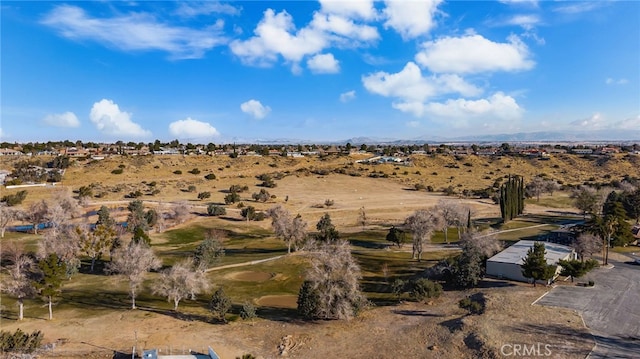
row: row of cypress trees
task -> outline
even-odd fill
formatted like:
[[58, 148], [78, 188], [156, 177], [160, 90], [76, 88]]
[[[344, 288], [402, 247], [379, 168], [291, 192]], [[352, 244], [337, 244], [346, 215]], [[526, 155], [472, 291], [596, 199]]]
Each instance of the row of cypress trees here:
[[520, 176], [510, 176], [507, 182], [502, 184], [500, 191], [500, 204], [501, 216], [504, 222], [506, 222], [522, 214], [524, 210], [524, 201], [525, 197], [524, 186], [524, 179]]

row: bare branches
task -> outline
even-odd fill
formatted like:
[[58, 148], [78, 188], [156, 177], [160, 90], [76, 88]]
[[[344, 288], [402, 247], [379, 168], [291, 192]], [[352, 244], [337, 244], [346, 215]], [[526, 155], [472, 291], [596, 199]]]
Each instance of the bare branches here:
[[299, 245], [303, 242], [307, 235], [307, 223], [299, 215], [292, 219], [291, 214], [280, 205], [276, 206], [271, 208], [266, 212], [272, 219], [272, 227], [276, 236], [277, 237], [283, 239], [287, 245], [288, 249], [288, 253], [291, 253], [292, 244], [296, 250]]
[[435, 213], [435, 211], [429, 210], [418, 210], [404, 220], [406, 226], [412, 234], [413, 240], [412, 260], [417, 258], [420, 262], [423, 249], [423, 245], [431, 236], [436, 228], [440, 226], [440, 218]]
[[137, 290], [143, 282], [146, 273], [150, 270], [159, 268], [161, 264], [160, 260], [156, 257], [153, 251], [149, 246], [142, 242], [131, 242], [129, 245], [118, 248], [114, 253], [111, 261], [107, 267], [107, 272], [122, 275], [129, 281], [130, 291], [130, 295], [132, 299], [132, 309], [136, 309], [135, 300], [137, 294]]
[[158, 294], [167, 297], [167, 301], [173, 301], [175, 311], [177, 311], [179, 303], [182, 299], [189, 298], [193, 300], [195, 296], [207, 290], [208, 286], [204, 271], [194, 268], [194, 263], [193, 259], [189, 258], [176, 264], [169, 269], [163, 271], [159, 280], [153, 290], [154, 294]]

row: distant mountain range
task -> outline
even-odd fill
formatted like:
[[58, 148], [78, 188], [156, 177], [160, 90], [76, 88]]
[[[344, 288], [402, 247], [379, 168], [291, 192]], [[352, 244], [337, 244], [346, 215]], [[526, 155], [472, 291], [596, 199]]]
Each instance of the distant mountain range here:
[[404, 139], [380, 137], [356, 137], [340, 140], [327, 140], [317, 141], [287, 138], [263, 139], [244, 139], [236, 138], [232, 140], [237, 143], [274, 144], [294, 145], [299, 144], [342, 144], [351, 143], [354, 147], [363, 144], [371, 145], [376, 144], [399, 145], [431, 143], [493, 143], [516, 142], [543, 142], [564, 143], [579, 142], [583, 143], [624, 142], [640, 143], [640, 129], [638, 130], [609, 130], [566, 132], [523, 132], [507, 134], [499, 134], [449, 137], [429, 135], [425, 135], [410, 139]]

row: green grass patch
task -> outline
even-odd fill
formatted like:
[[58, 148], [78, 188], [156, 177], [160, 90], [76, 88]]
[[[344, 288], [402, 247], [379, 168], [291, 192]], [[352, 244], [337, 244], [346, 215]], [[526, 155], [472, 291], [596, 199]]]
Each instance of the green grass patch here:
[[625, 247], [615, 247], [611, 248], [611, 251], [618, 253], [628, 254], [629, 253], [639, 253], [640, 255], [640, 246], [629, 246]]
[[528, 204], [536, 205], [551, 208], [574, 208], [574, 199], [570, 198], [568, 194], [560, 194], [556, 193], [552, 196], [541, 196], [539, 201], [535, 198], [529, 198], [525, 200], [525, 205]]

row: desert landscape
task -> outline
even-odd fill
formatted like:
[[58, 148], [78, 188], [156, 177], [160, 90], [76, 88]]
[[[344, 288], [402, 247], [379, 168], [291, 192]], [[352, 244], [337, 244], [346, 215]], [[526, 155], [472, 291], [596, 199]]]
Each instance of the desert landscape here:
[[[67, 221], [74, 226], [98, 222], [98, 209], [107, 207], [116, 222], [131, 220], [127, 207], [136, 200], [166, 218], [164, 226], [147, 229], [150, 247], [162, 264], [146, 274], [137, 292], [136, 309], [132, 309], [127, 279], [107, 271], [114, 254], [107, 251], [96, 257], [96, 271], [89, 270], [92, 261], [80, 250], [78, 271], [64, 279], [53, 304], [53, 319], [48, 320], [47, 302], [34, 295], [24, 299], [24, 319], [18, 320], [16, 297], [2, 294], [2, 330], [42, 331], [44, 349], [38, 349], [38, 357], [91, 358], [124, 358], [147, 349], [160, 349], [164, 354], [205, 353], [209, 345], [224, 359], [250, 354], [258, 358], [396, 357], [487, 358], [504, 357], [504, 343], [543, 343], [550, 346], [553, 358], [584, 358], [596, 344], [578, 311], [531, 305], [550, 288], [486, 277], [467, 289], [459, 289], [442, 282], [445, 291], [436, 296], [417, 299], [409, 292], [394, 292], [395, 281], [429, 277], [429, 269], [448, 259], [457, 258], [464, 250], [458, 245], [460, 226], [448, 226], [448, 244], [442, 230], [436, 228], [426, 241], [420, 262], [412, 256], [410, 232], [403, 247], [386, 240], [391, 227], [405, 228], [407, 218], [423, 208], [434, 213], [447, 202], [465, 209], [474, 232], [489, 233], [502, 246], [521, 239], [542, 238], [568, 221], [579, 221], [584, 217], [571, 198], [574, 189], [588, 184], [610, 186], [624, 180], [638, 163], [638, 156], [621, 154], [598, 159], [565, 154], [544, 160], [518, 156], [413, 155], [401, 164], [369, 164], [359, 162], [372, 154], [356, 153], [349, 155], [308, 156], [303, 158], [230, 156], [111, 156], [103, 160], [71, 160], [60, 183], [45, 187], [27, 187], [28, 195], [18, 207], [27, 209], [44, 200], [52, 204], [65, 193], [79, 201], [79, 211]], [[368, 303], [351, 319], [305, 319], [298, 308], [299, 292], [316, 254], [316, 248], [301, 246], [288, 255], [286, 243], [274, 232], [273, 216], [250, 221], [244, 210], [250, 206], [259, 214], [278, 206], [306, 222], [309, 237], [318, 231], [315, 223], [328, 214], [361, 273], [357, 284]], [[181, 301], [178, 307], [154, 291], [166, 271], [195, 254], [203, 240], [214, 237], [224, 249], [224, 254], [203, 272], [208, 290]], [[559, 184], [553, 193], [527, 199], [524, 214], [503, 224], [498, 203], [477, 194], [497, 186], [512, 174], [522, 176], [527, 184], [538, 176]], [[2, 241], [4, 252], [18, 248], [35, 254], [52, 228], [36, 233], [7, 231]], [[222, 287], [231, 304], [221, 320], [211, 308], [211, 294]], [[472, 298], [483, 306], [480, 313], [473, 314], [458, 305], [463, 298]], [[226, 200], [232, 186], [245, 187], [233, 203]], [[189, 209], [179, 221], [169, 215], [177, 206]], [[137, 235], [128, 229], [117, 235], [127, 242]], [[224, 215], [210, 215], [209, 207], [225, 207]], [[24, 159], [14, 158], [2, 164], [8, 170]], [[269, 194], [265, 200], [252, 196], [265, 188]], [[6, 188], [2, 195], [13, 195], [24, 188]], [[90, 196], [82, 195], [81, 187], [91, 188]], [[10, 225], [29, 224], [17, 218]], [[274, 181], [265, 187], [265, 174]], [[624, 258], [627, 248], [619, 248], [620, 255]], [[206, 198], [198, 198], [203, 191], [211, 194]], [[255, 312], [247, 317], [247, 307]]]

